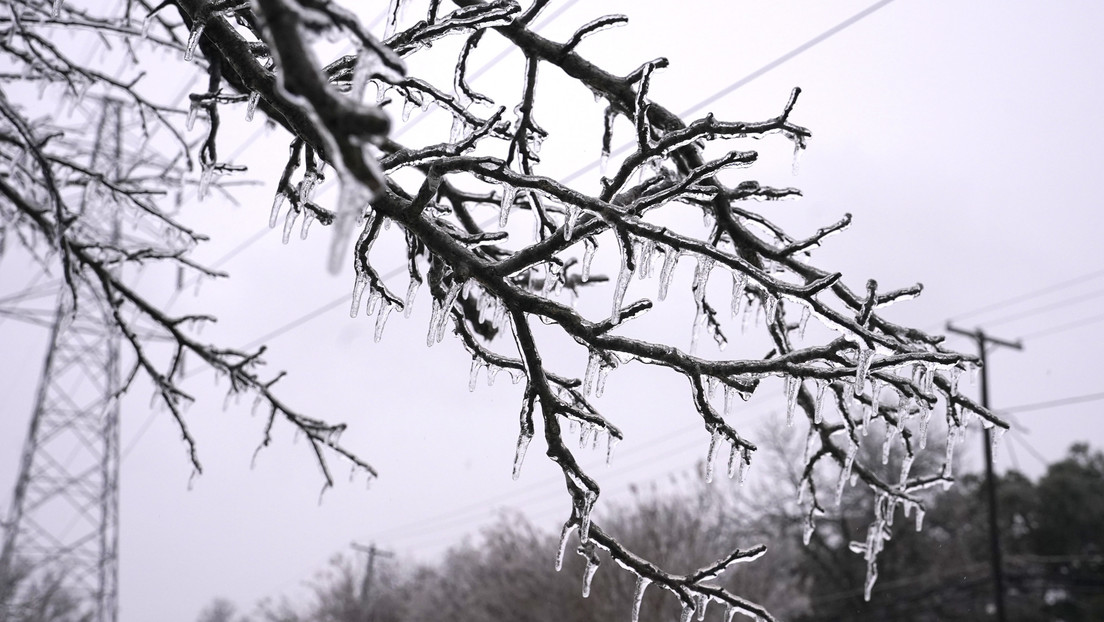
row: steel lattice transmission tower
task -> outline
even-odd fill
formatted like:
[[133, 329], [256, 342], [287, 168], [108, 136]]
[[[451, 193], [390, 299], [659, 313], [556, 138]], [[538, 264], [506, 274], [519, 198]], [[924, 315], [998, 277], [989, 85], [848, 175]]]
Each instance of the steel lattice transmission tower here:
[[[0, 564], [0, 619], [8, 620], [40, 615], [46, 619], [68, 610], [65, 619], [116, 622], [118, 610], [119, 448], [119, 335], [106, 300], [86, 280], [78, 278], [74, 279], [77, 301], [69, 287], [60, 287], [56, 316], [5, 528]], [[116, 181], [124, 175], [123, 150], [124, 135], [122, 103], [106, 100], [101, 107], [93, 145], [89, 146], [92, 169]], [[79, 225], [91, 229], [86, 233], [118, 244], [120, 215], [115, 201], [86, 192], [79, 200], [82, 212]]]

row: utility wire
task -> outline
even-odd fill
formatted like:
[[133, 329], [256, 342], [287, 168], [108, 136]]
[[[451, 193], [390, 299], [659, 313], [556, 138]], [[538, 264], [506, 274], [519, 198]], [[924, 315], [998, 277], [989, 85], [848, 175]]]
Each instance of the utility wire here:
[[1104, 293], [1104, 289], [1100, 289], [1077, 296], [1061, 300], [1011, 314], [1003, 316], [993, 320], [988, 320], [983, 323], [987, 326], [993, 326], [1028, 317], [1047, 311], [1092, 299], [1101, 297]]
[[[894, 1], [895, 0], [880, 0], [823, 32], [730, 84], [681, 112], [680, 117], [684, 117], [695, 113], [791, 60], [850, 27]], [[567, 183], [574, 180], [601, 164], [599, 158], [563, 178], [560, 182]], [[626, 143], [612, 151], [610, 155], [618, 155], [637, 145], [634, 143]]]
[[1104, 276], [1104, 269], [1100, 269], [1063, 281], [1049, 285], [1039, 289], [988, 304], [984, 306], [960, 313], [950, 318], [951, 321], [958, 321], [990, 311], [1003, 308], [1011, 305], [1038, 297], [1042, 295], [1070, 287], [1077, 284]]
[[1104, 392], [1095, 393], [1069, 397], [1046, 401], [1019, 405], [1005, 408], [997, 409], [996, 412], [1001, 413], [1010, 413], [1027, 412], [1060, 406], [1099, 401], [1104, 399]]
[[1104, 313], [1064, 324], [1047, 328], [1042, 330], [1023, 335], [1021, 339], [1027, 340], [1050, 335], [1092, 324], [1104, 321]]

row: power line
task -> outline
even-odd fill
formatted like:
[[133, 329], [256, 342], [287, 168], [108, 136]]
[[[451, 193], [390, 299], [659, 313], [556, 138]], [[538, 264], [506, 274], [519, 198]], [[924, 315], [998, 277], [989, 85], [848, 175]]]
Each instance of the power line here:
[[1022, 339], [1026, 340], [1058, 333], [1088, 325], [1104, 321], [1104, 313], [1064, 324], [1052, 327], [1024, 335]]
[[985, 324], [991, 326], [1006, 323], [1015, 320], [1034, 315], [1057, 308], [1100, 297], [1104, 294], [1104, 288], [1070, 298], [1068, 298], [1004, 316], [993, 320], [986, 321]]
[[1104, 400], [1104, 392], [1095, 393], [1056, 399], [1047, 401], [1019, 405], [1005, 408], [997, 409], [997, 413], [1013, 413], [1033, 411], [1058, 406], [1062, 406]]
[[1010, 305], [1035, 298], [1039, 296], [1079, 284], [1083, 282], [1104, 276], [1104, 269], [1100, 269], [1063, 281], [1005, 299], [968, 311], [963, 312], [948, 319], [960, 321], [966, 318], [971, 317], [993, 310], [1003, 308]]
[[[681, 112], [680, 117], [691, 115], [780, 66], [853, 25], [894, 1], [895, 0], [880, 0], [793, 49], [723, 88]], [[561, 183], [567, 183], [600, 165], [601, 160], [597, 159], [563, 178]], [[626, 143], [614, 150], [610, 155], [617, 155], [636, 145], [636, 143]]]

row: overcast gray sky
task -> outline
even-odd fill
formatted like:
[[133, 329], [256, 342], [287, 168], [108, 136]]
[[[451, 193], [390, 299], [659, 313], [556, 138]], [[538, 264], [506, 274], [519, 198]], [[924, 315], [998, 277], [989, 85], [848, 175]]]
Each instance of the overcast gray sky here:
[[[1097, 240], [1104, 223], [1096, 198], [1104, 123], [1098, 110], [1104, 73], [1104, 7], [1094, 2], [896, 0], [708, 106], [725, 120], [759, 120], [778, 114], [793, 85], [805, 91], [792, 118], [814, 134], [794, 175], [788, 142], [761, 140], [764, 163], [747, 171], [749, 178], [803, 188], [802, 200], [755, 204], [799, 238], [852, 212], [854, 225], [813, 254], [817, 266], [841, 271], [852, 288], [874, 277], [887, 289], [924, 282], [924, 296], [888, 310], [890, 319], [936, 330], [950, 317], [1008, 339], [1024, 338], [1024, 351], [997, 350], [991, 358], [992, 401], [996, 409], [1102, 392], [1100, 350], [1104, 342], [1104, 255]], [[247, 609], [261, 597], [300, 592], [300, 583], [355, 540], [426, 560], [493, 518], [495, 508], [518, 508], [546, 528], [558, 525], [571, 511], [561, 483], [534, 440], [519, 482], [510, 481], [520, 390], [503, 375], [493, 387], [467, 391], [470, 359], [456, 340], [425, 349], [428, 299], [423, 291], [412, 318], [391, 317], [382, 343], [372, 343], [373, 321], [349, 318], [344, 303], [269, 341], [269, 366], [291, 372], [280, 386], [291, 402], [306, 412], [351, 424], [343, 439], [381, 472], [368, 491], [361, 475], [350, 484], [339, 469], [339, 485], [318, 502], [322, 479], [308, 451], [285, 428], [249, 468], [264, 422], [250, 417], [248, 400], [223, 410], [223, 390], [205, 373], [188, 381], [201, 400], [188, 414], [206, 471], [188, 490], [190, 468], [177, 430], [166, 415], [148, 418], [149, 391], [139, 389], [123, 405], [121, 620], [188, 622], [215, 596], [225, 595]], [[869, 1], [577, 2], [543, 30], [564, 39], [581, 24], [606, 13], [626, 13], [631, 24], [587, 39], [579, 51], [614, 71], [625, 72], [656, 56], [668, 56], [672, 66], [653, 80], [652, 97], [674, 111], [685, 110], [867, 8]], [[317, 226], [308, 239], [283, 246], [274, 230], [222, 265], [232, 279], [203, 284], [198, 298], [181, 297], [174, 308], [213, 311], [221, 320], [203, 336], [244, 345], [350, 292], [353, 277], [324, 271], [330, 233]], [[599, 403], [626, 434], [608, 470], [597, 453], [591, 462], [606, 501], [617, 499], [631, 483], [687, 476], [709, 445], [679, 381], [651, 371], [614, 372]], [[240, 207], [215, 200], [189, 206], [185, 218], [213, 237], [198, 257], [215, 262], [263, 229], [287, 142], [283, 133], [258, 138], [240, 159], [264, 187], [244, 192]], [[1042, 468], [1033, 451], [1052, 462], [1076, 440], [1104, 444], [1099, 400], [1019, 413], [997, 456], [998, 466], [1039, 474]], [[10, 491], [39, 370], [13, 353], [44, 351], [45, 332], [8, 321], [0, 324], [4, 435], [0, 435], [0, 493]], [[557, 77], [545, 67], [538, 119], [554, 133], [544, 149], [547, 174], [567, 173], [596, 158], [600, 140], [591, 128], [573, 135], [565, 110], [584, 110], [590, 94], [555, 89]], [[692, 314], [688, 283], [694, 262], [686, 261], [664, 316], [689, 341]], [[766, 386], [736, 417], [752, 430], [763, 415], [783, 409], [782, 389]], [[474, 83], [477, 87], [511, 93], [522, 65], [515, 54]], [[31, 266], [6, 256], [0, 267], [6, 290], [28, 280]], [[447, 131], [449, 121], [428, 119], [407, 134], [413, 142], [430, 131]], [[474, 56], [476, 66], [492, 58], [505, 44], [492, 35]], [[578, 301], [583, 309], [608, 309], [609, 291], [599, 290]], [[381, 271], [403, 262], [383, 244], [373, 254]], [[564, 353], [565, 373], [583, 374], [585, 355]], [[634, 283], [628, 297], [654, 296], [655, 280]], [[615, 255], [598, 255], [595, 272], [615, 270]], [[965, 444], [968, 463], [977, 466], [977, 437]], [[261, 125], [228, 128], [243, 142]], [[969, 314], [1026, 293], [1025, 300]], [[405, 291], [406, 275], [393, 279], [394, 290]], [[577, 184], [593, 188], [595, 172]]]

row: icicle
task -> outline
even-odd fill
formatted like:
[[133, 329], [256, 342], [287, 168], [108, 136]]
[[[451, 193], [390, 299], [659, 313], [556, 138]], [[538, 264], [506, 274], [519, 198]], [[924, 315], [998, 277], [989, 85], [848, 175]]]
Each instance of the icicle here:
[[807, 324], [811, 314], [811, 310], [809, 306], [802, 305], [801, 315], [799, 322], [799, 339], [803, 339], [805, 334]]
[[432, 304], [431, 317], [429, 323], [426, 342], [428, 347], [432, 347], [436, 342], [436, 329], [439, 317], [443, 315], [441, 302], [436, 299], [433, 299]]
[[899, 478], [899, 485], [903, 487], [906, 483], [915, 457], [912, 453], [906, 453], [902, 461]]
[[617, 443], [621, 440], [611, 434], [607, 434], [607, 440], [606, 463], [607, 467], [612, 464], [612, 459], [613, 453]]
[[488, 387], [492, 387], [494, 384], [496, 376], [500, 372], [502, 368], [488, 364], [487, 383]]
[[995, 454], [999, 447], [1000, 442], [1003, 436], [1008, 431], [1004, 428], [994, 426], [990, 431], [989, 429], [990, 438], [991, 452]]
[[307, 240], [310, 225], [314, 222], [315, 218], [314, 212], [308, 209], [304, 211], [304, 215], [301, 228], [300, 237], [301, 240]]
[[598, 371], [595, 389], [595, 397], [599, 398], [603, 395], [608, 375], [611, 368], [604, 365], [600, 365]]
[[792, 427], [794, 418], [798, 395], [801, 384], [800, 379], [794, 376], [787, 376], [785, 380], [787, 404], [787, 427]]
[[194, 58], [194, 53], [205, 26], [205, 22], [196, 19], [188, 36], [184, 58], [185, 62], [190, 62]]
[[355, 318], [358, 314], [363, 292], [368, 283], [368, 278], [363, 275], [358, 275], [354, 284], [352, 296], [352, 301], [350, 311], [350, 317]]
[[285, 216], [285, 221], [282, 233], [282, 237], [281, 239], [283, 244], [288, 244], [290, 239], [291, 233], [293, 231], [295, 222], [299, 213], [299, 210], [293, 208], [288, 210]]
[[670, 283], [677, 263], [682, 251], [677, 249], [671, 248], [665, 254], [664, 262], [660, 272], [660, 276], [658, 297], [661, 302], [666, 298]]
[[638, 576], [634, 591], [631, 622], [638, 622], [640, 610], [644, 594], [651, 580], [642, 576]]
[[251, 91], [247, 103], [245, 119], [248, 123], [252, 121], [259, 101], [260, 94], [256, 91]]
[[443, 339], [446, 327], [451, 316], [452, 310], [460, 291], [462, 285], [459, 281], [455, 281], [446, 295], [441, 315], [438, 319], [438, 325], [436, 331], [436, 341], [439, 342]]
[[691, 605], [683, 603], [680, 619], [680, 622], [689, 622], [692, 620], [694, 613], [694, 607]]
[[724, 619], [724, 622], [732, 622], [737, 611], [736, 607], [730, 604], [726, 607], [726, 611]]
[[420, 284], [418, 280], [411, 278], [404, 302], [404, 318], [409, 318], [413, 311], [413, 303]]
[[733, 398], [733, 394], [735, 390], [732, 386], [725, 385], [723, 392], [723, 412], [725, 417], [731, 416], [734, 406], [735, 401]]
[[571, 241], [575, 226], [581, 210], [577, 205], [572, 204], [567, 207], [568, 211], [564, 226], [564, 233], [565, 241]]
[[[148, 39], [149, 35], [149, 31], [152, 24], [155, 18], [154, 14], [149, 14], [143, 19], [141, 27], [141, 38]], [[16, 29], [11, 29], [8, 33], [14, 33]]]
[[858, 445], [854, 440], [849, 437], [849, 445], [844, 464], [842, 468], [836, 490], [836, 500], [837, 506], [841, 504], [844, 488], [850, 477], [852, 469], [858, 450]]
[[557, 572], [561, 570], [568, 540], [570, 535], [571, 527], [570, 521], [562, 527], [557, 553], [555, 560], [555, 569]]
[[582, 598], [588, 598], [590, 593], [591, 583], [599, 565], [597, 556], [593, 552], [589, 551], [585, 555], [587, 560], [583, 575], [582, 594]]
[[277, 191], [274, 198], [270, 214], [269, 223], [269, 228], [275, 228], [277, 222], [280, 209], [287, 196], [281, 191]]
[[592, 350], [589, 354], [588, 362], [584, 376], [583, 391], [583, 397], [589, 396], [595, 383], [600, 365], [600, 357], [598, 353]]
[[216, 176], [216, 170], [213, 163], [209, 163], [204, 165], [201, 172], [197, 193], [198, 199], [203, 200], [209, 192], [210, 185]]
[[917, 532], [921, 532], [925, 515], [925, 511], [923, 507], [917, 505], [915, 512], [916, 512], [915, 521], [915, 528]]
[[748, 469], [750, 466], [750, 452], [746, 447], [741, 449], [741, 455], [738, 463], [737, 474], [737, 480], [740, 485], [744, 484], [747, 474]]
[[477, 385], [478, 375], [479, 370], [485, 363], [477, 356], [473, 356], [469, 376], [469, 382], [468, 384], [469, 392], [474, 392]]
[[374, 342], [379, 343], [381, 340], [387, 320], [393, 308], [391, 301], [384, 300], [381, 305], [377, 315], [374, 333]]
[[730, 453], [728, 463], [727, 474], [729, 479], [733, 479], [737, 473], [737, 463], [739, 452], [739, 448], [737, 445], [733, 444], [730, 449]]
[[502, 189], [502, 193], [498, 226], [502, 228], [506, 227], [511, 209], [516, 197], [517, 190], [514, 186], [507, 184], [503, 184]]
[[705, 479], [707, 483], [711, 483], [713, 479], [714, 463], [714, 459], [717, 447], [721, 438], [721, 432], [716, 426], [711, 431], [711, 436], [705, 466]]
[[762, 306], [765, 316], [764, 320], [767, 325], [773, 324], [776, 320], [778, 303], [778, 299], [768, 293], [764, 293], [765, 298]]
[[582, 271], [581, 278], [582, 282], [587, 282], [590, 278], [591, 267], [596, 249], [597, 249], [597, 243], [591, 238], [586, 238], [584, 241], [584, 255], [582, 261]]
[[414, 109], [416, 104], [410, 99], [406, 99], [404, 102], [401, 114], [402, 122], [408, 122], [413, 109]]
[[516, 445], [515, 456], [513, 465], [512, 478], [515, 481], [519, 479], [522, 466], [528, 446], [532, 438], [532, 434], [523, 430], [520, 434]]
[[823, 410], [822, 412], [823, 399], [828, 382], [824, 380], [816, 379], [816, 385], [817, 389], [814, 410], [814, 424], [820, 424], [823, 419]]
[[628, 253], [632, 250], [624, 248], [624, 244], [620, 242], [620, 236], [618, 238], [621, 249], [621, 266], [612, 301], [612, 315], [615, 316], [620, 312], [627, 289], [632, 275], [628, 265]]
[[637, 261], [637, 270], [639, 275], [639, 279], [643, 280], [650, 277], [652, 272], [652, 266], [656, 245], [655, 241], [649, 238], [642, 242]]
[[369, 294], [365, 309], [366, 318], [376, 312], [376, 306], [383, 298], [381, 289], [372, 288], [369, 290]]
[[700, 621], [704, 620], [706, 609], [710, 600], [706, 594], [696, 594], [696, 606], [697, 620]]
[[201, 107], [201, 104], [195, 100], [191, 100], [185, 126], [187, 131], [192, 131], [194, 127], [195, 121], [198, 115], [198, 112]]

